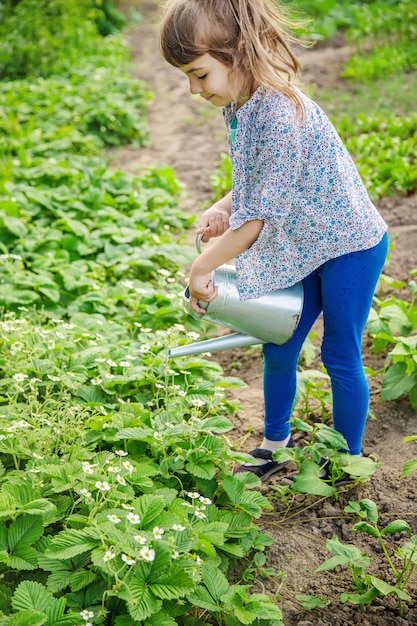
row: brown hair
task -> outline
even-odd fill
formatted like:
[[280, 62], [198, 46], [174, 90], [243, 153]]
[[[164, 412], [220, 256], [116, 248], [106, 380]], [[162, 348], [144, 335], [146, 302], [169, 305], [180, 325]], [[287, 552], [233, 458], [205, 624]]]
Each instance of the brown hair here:
[[274, 0], [168, 0], [164, 8], [160, 34], [160, 50], [165, 59], [172, 65], [177, 67], [188, 64], [207, 53], [230, 68], [232, 77], [235, 70], [251, 77], [252, 85], [260, 85], [282, 92], [294, 101], [298, 111], [303, 118], [304, 108], [298, 91], [291, 81], [299, 74], [301, 67], [289, 45], [299, 41], [289, 32], [291, 27], [296, 26], [285, 15]]

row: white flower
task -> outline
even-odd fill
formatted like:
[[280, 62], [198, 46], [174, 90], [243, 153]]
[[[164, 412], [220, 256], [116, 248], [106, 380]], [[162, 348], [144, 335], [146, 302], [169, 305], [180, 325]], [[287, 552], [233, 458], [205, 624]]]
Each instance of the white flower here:
[[133, 513], [129, 513], [127, 516], [127, 520], [132, 524], [138, 524], [140, 523], [140, 519], [139, 515]]
[[117, 363], [110, 359], [107, 360], [107, 365], [109, 365], [109, 367], [116, 367], [117, 365]]
[[191, 399], [190, 402], [193, 406], [197, 407], [201, 407], [204, 406], [205, 402], [199, 398], [194, 398], [196, 399]]
[[80, 495], [81, 495], [87, 498], [90, 498], [92, 494], [86, 489], [84, 488], [80, 490]]
[[88, 462], [83, 462], [82, 465], [82, 471], [87, 474], [93, 474], [94, 472], [93, 465], [92, 465]]
[[[121, 486], [126, 486], [126, 481], [124, 477], [118, 474], [116, 478], [118, 482]], [[123, 504], [122, 506], [124, 506]]]
[[127, 454], [129, 453], [123, 450], [116, 450], [114, 453], [119, 456], [121, 457], [129, 455]]
[[122, 464], [125, 469], [131, 474], [133, 472], [134, 468], [132, 464], [128, 461], [123, 461]]
[[194, 515], [198, 518], [203, 519], [207, 517], [204, 513], [199, 510], [195, 510], [194, 513]]
[[29, 377], [28, 376], [28, 375], [21, 373], [17, 373], [13, 375], [13, 379], [17, 381], [18, 382], [22, 382]]
[[80, 612], [80, 616], [86, 621], [94, 617], [94, 613], [92, 611], [86, 610], [84, 610]]
[[128, 361], [120, 361], [119, 365], [122, 367], [130, 367], [131, 365], [132, 364]]
[[107, 469], [108, 472], [113, 473], [118, 473], [120, 470], [120, 468], [116, 466], [110, 465]]
[[106, 562], [107, 562], [115, 558], [116, 556], [117, 555], [109, 550], [107, 551], [106, 551], [103, 557], [103, 561]]
[[203, 496], [202, 495], [199, 499], [203, 504], [208, 505], [212, 503], [212, 501], [210, 499]]
[[146, 561], [150, 562], [154, 561], [155, 557], [155, 551], [147, 546], [144, 546], [140, 551], [140, 556]]
[[155, 526], [152, 531], [154, 536], [155, 540], [159, 540], [163, 538], [162, 537], [165, 531], [161, 528], [157, 526]]
[[53, 375], [48, 374], [47, 376], [50, 380], [54, 382], [58, 382], [60, 381], [60, 377]]
[[109, 483], [108, 483], [104, 481], [97, 481], [95, 484], [96, 488], [101, 491], [109, 491], [111, 487], [110, 487]]
[[187, 492], [187, 496], [192, 499], [200, 499], [201, 497], [201, 495], [197, 492]]
[[186, 527], [180, 524], [173, 524], [172, 529], [179, 532], [183, 531], [187, 528]]
[[177, 559], [179, 557], [179, 553], [178, 551], [174, 551], [171, 556], [172, 556], [172, 559]]
[[155, 439], [159, 441], [160, 441], [164, 438], [163, 437], [158, 431], [154, 431], [154, 435], [153, 433], [154, 439]]
[[102, 383], [102, 379], [98, 377], [97, 377], [90, 379], [91, 384], [95, 386], [98, 385], [100, 385]]
[[113, 514], [109, 515], [107, 515], [107, 519], [111, 522], [115, 524], [117, 524], [121, 522], [121, 519], [115, 515]]
[[37, 459], [41, 459], [45, 458], [43, 456], [36, 453], [33, 453], [33, 457]]
[[122, 508], [124, 508], [126, 510], [130, 510], [130, 511], [134, 510], [134, 507], [131, 505], [126, 503], [122, 503]]
[[147, 541], [146, 539], [147, 538], [142, 535], [135, 535], [134, 538], [135, 541], [141, 545], [145, 545]]
[[136, 560], [131, 557], [130, 556], [123, 553], [121, 556], [121, 558], [126, 564], [130, 565], [134, 565], [136, 562]]

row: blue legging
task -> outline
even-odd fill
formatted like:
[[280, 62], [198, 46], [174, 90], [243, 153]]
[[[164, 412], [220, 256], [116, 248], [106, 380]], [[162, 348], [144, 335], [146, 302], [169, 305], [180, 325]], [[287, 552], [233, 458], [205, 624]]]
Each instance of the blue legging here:
[[304, 303], [299, 325], [290, 340], [285, 345], [263, 344], [264, 364], [264, 389], [265, 411], [264, 434], [269, 440], [278, 441], [285, 439], [290, 433], [290, 421], [296, 389], [296, 377], [299, 355], [305, 339], [318, 316], [323, 312], [324, 330], [321, 349], [321, 358], [331, 380], [333, 407], [333, 425], [347, 440], [349, 451], [353, 454], [360, 454], [369, 405], [369, 389], [362, 363], [362, 337], [367, 321], [378, 279], [385, 262], [388, 248], [388, 235], [385, 234], [379, 244], [373, 248], [340, 256], [325, 263], [302, 281], [304, 289]]

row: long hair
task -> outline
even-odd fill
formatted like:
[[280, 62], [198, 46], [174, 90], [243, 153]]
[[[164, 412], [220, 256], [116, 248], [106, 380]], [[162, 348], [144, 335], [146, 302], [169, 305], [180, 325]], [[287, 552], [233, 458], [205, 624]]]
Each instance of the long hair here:
[[160, 32], [160, 49], [163, 56], [171, 65], [178, 67], [188, 64], [207, 53], [230, 68], [231, 80], [235, 70], [249, 76], [252, 85], [259, 85], [280, 91], [294, 101], [298, 112], [303, 118], [304, 110], [303, 103], [293, 81], [301, 70], [300, 64], [290, 48], [293, 43], [300, 43], [289, 31], [294, 24], [286, 16], [275, 0], [169, 0], [165, 3]]

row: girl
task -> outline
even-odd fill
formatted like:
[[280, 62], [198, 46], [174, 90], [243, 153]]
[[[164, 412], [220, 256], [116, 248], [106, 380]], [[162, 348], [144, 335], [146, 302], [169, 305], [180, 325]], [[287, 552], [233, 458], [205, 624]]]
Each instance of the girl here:
[[345, 436], [350, 454], [360, 455], [369, 401], [369, 389], [362, 365], [361, 342], [378, 279], [386, 258], [388, 243], [387, 226], [371, 202], [352, 161], [334, 128], [319, 106], [301, 92], [293, 82], [301, 67], [289, 46], [295, 40], [285, 31], [290, 25], [273, 0], [170, 0], [166, 6], [161, 28], [160, 45], [164, 58], [188, 77], [191, 93], [197, 94], [222, 110], [229, 132], [229, 145], [233, 167], [233, 190], [204, 213], [197, 230], [205, 241], [218, 237], [192, 264], [189, 281], [191, 306], [199, 313], [204, 312], [197, 301], [210, 302], [218, 294], [210, 279], [213, 270], [235, 256], [240, 298], [249, 299], [303, 281], [304, 303], [299, 324], [292, 338], [284, 345], [265, 344], [263, 348], [264, 366], [264, 438], [259, 448], [252, 450], [253, 464], [240, 466], [236, 471], [251, 471], [264, 480], [285, 466], [272, 461], [272, 453], [282, 447], [295, 445], [290, 433], [290, 420], [295, 394], [298, 357], [305, 339], [318, 316], [323, 313], [324, 330], [321, 349], [321, 358], [331, 379], [334, 427]]

